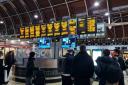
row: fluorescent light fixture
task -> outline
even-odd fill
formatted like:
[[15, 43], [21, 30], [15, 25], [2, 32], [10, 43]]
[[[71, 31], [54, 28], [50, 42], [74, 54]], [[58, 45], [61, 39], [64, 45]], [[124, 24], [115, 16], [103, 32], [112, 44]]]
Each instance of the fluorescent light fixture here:
[[100, 4], [97, 0], [94, 4], [95, 7], [98, 7]]
[[34, 16], [35, 19], [38, 19], [39, 17], [36, 13]]
[[0, 24], [3, 24], [4, 22], [5, 21], [0, 21]]
[[108, 16], [111, 14], [108, 12], [107, 12], [103, 15]]

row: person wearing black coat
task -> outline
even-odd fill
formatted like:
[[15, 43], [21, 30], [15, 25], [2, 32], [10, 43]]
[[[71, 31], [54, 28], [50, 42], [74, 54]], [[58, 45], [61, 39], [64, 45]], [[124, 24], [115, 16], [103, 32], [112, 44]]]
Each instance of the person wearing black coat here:
[[34, 72], [35, 67], [34, 63], [35, 57], [34, 59], [35, 53], [36, 52], [30, 52], [27, 64], [26, 71], [26, 85], [32, 85], [32, 79]]
[[71, 54], [73, 54], [73, 50], [69, 49], [68, 51], [67, 49], [67, 52], [65, 56], [63, 56], [67, 58], [64, 59], [63, 65], [64, 69], [62, 77], [62, 85], [72, 85], [73, 81], [72, 83], [71, 75], [72, 63], [72, 61], [74, 56]]
[[16, 60], [14, 56], [14, 52], [13, 51], [9, 51], [5, 56], [5, 65], [7, 65], [7, 75], [9, 76], [10, 71], [12, 66], [15, 64]]
[[119, 85], [125, 85], [124, 80], [124, 76], [123, 71], [126, 70], [125, 62], [124, 62], [123, 58], [119, 49], [114, 49], [113, 53], [112, 54], [113, 59], [119, 63], [121, 70], [122, 68], [122, 73], [121, 78], [119, 82]]
[[[119, 66], [118, 63], [113, 60], [109, 55], [110, 55], [110, 51], [108, 49], [105, 49], [105, 50], [104, 49], [102, 54], [103, 56], [102, 57], [98, 57], [96, 61], [97, 62], [97, 65], [95, 69], [95, 72], [99, 79], [99, 85], [106, 85], [108, 81], [107, 79], [111, 79], [111, 81], [117, 81], [113, 83], [118, 83], [119, 80], [120, 78], [120, 75], [119, 76], [117, 74], [118, 74], [118, 71], [115, 72], [115, 71], [114, 72], [115, 74], [113, 74], [112, 76], [110, 75], [109, 74], [111, 74], [113, 72], [111, 70], [109, 67], [112, 64], [114, 65], [114, 67], [119, 68], [120, 70], [121, 71], [120, 67]], [[109, 70], [109, 74], [107, 74], [107, 72], [106, 71]], [[113, 76], [113, 75], [117, 75], [117, 76]], [[105, 76], [108, 75], [108, 76]], [[106, 78], [106, 77], [108, 77]], [[115, 79], [117, 79], [115, 80]], [[109, 82], [110, 83], [110, 82]]]
[[74, 79], [74, 85], [90, 85], [91, 84], [90, 79], [92, 76], [93, 78], [94, 70], [94, 64], [92, 59], [91, 56], [90, 56], [87, 54], [85, 45], [81, 45], [80, 48], [80, 52], [74, 57], [72, 67], [72, 76]]
[[2, 59], [3, 53], [4, 52], [0, 51], [0, 85], [2, 85], [4, 81], [4, 68], [3, 64], [4, 60]]

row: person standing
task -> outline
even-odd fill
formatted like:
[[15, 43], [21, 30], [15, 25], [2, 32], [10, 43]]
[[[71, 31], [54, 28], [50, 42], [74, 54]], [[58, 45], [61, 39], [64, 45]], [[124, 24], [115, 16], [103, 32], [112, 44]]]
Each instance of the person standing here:
[[73, 50], [69, 50], [71, 49], [67, 50], [67, 52], [65, 56], [63, 57], [65, 57], [64, 62], [64, 66], [63, 64], [64, 70], [62, 76], [62, 85], [72, 85], [71, 72], [72, 64], [72, 60], [74, 56], [73, 55]]
[[119, 85], [125, 85], [124, 80], [124, 76], [123, 71], [126, 70], [125, 62], [124, 62], [123, 58], [119, 49], [114, 49], [113, 53], [112, 54], [113, 59], [118, 62], [118, 63], [120, 66], [120, 67], [122, 70], [121, 78], [119, 82]]
[[106, 50], [103, 50], [102, 57], [98, 57], [96, 61], [97, 63], [97, 65], [95, 69], [95, 73], [96, 73], [99, 79], [99, 85], [118, 85], [118, 81], [119, 82], [121, 75], [120, 77], [121, 70], [117, 62], [114, 61], [110, 56], [110, 51], [108, 49], [104, 49]]
[[26, 69], [26, 85], [32, 85], [32, 79], [34, 72], [35, 67], [34, 63], [35, 57], [34, 59], [35, 53], [36, 52], [30, 52], [27, 64]]
[[0, 51], [0, 85], [2, 85], [4, 81], [4, 70], [3, 61], [4, 63], [3, 58], [3, 53], [4, 52]]
[[91, 56], [90, 56], [87, 54], [85, 45], [81, 45], [80, 48], [80, 52], [73, 58], [72, 69], [72, 74], [71, 72], [73, 79], [74, 77], [74, 85], [91, 85], [90, 78], [93, 77], [94, 71], [94, 64], [92, 59]]
[[9, 76], [10, 71], [12, 66], [15, 64], [16, 60], [14, 56], [14, 52], [13, 51], [9, 51], [5, 56], [5, 65], [7, 65], [7, 75]]

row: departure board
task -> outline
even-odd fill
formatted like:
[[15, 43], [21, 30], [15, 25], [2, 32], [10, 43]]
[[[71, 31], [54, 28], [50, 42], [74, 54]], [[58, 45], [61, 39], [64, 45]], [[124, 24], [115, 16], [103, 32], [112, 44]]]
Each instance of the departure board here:
[[84, 18], [78, 18], [78, 22], [77, 33], [78, 35], [83, 34], [85, 34], [87, 29], [86, 19]]
[[76, 31], [77, 28], [77, 19], [70, 19], [68, 20], [69, 26], [69, 34], [73, 35], [77, 35], [76, 34], [77, 29]]
[[32, 26], [30, 26], [30, 38], [34, 38], [35, 36], [35, 28], [32, 24]]
[[51, 23], [47, 24], [47, 35], [48, 37], [52, 37], [53, 35], [53, 25], [54, 24]]
[[56, 36], [60, 36], [61, 32], [60, 34], [60, 22], [55, 22], [54, 25], [54, 34], [55, 38]]
[[94, 18], [88, 18], [87, 21], [87, 33], [96, 33], [97, 29], [96, 28], [96, 19]]
[[38, 38], [41, 36], [41, 32], [40, 25], [36, 25], [35, 28], [35, 37]]
[[25, 38], [30, 38], [30, 28], [29, 27], [25, 27]]
[[67, 36], [69, 33], [68, 25], [68, 21], [62, 21], [61, 24], [61, 36]]
[[21, 27], [20, 30], [20, 38], [23, 39], [25, 38], [25, 28]]
[[41, 29], [40, 33], [41, 37], [46, 37], [47, 35], [47, 26], [48, 25], [44, 24], [42, 26], [41, 24]]

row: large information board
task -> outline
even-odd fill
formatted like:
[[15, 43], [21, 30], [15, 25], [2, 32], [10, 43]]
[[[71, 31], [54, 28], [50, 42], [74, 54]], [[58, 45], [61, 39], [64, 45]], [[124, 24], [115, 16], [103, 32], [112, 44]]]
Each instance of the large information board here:
[[44, 24], [40, 26], [42, 27], [41, 28], [40, 33], [41, 37], [46, 37], [47, 35], [47, 28], [46, 24]]
[[49, 23], [48, 25], [47, 23], [47, 36], [49, 37], [53, 37], [53, 32], [54, 34], [53, 29], [53, 23]]
[[36, 25], [35, 28], [35, 37], [38, 38], [41, 36], [41, 30], [40, 25]]
[[35, 36], [35, 28], [32, 24], [32, 26], [30, 26], [30, 38], [34, 38]]
[[87, 33], [96, 33], [97, 29], [96, 28], [96, 19], [94, 18], [87, 18]]
[[85, 18], [78, 18], [78, 22], [77, 33], [78, 35], [83, 34], [85, 34], [87, 29], [87, 25], [86, 20]]
[[30, 38], [30, 28], [29, 27], [25, 27], [25, 38]]
[[68, 25], [68, 21], [62, 21], [61, 24], [61, 36], [68, 36], [69, 32]]
[[60, 26], [61, 26], [60, 22], [55, 22], [54, 25], [54, 36], [57, 37], [55, 36], [60, 36], [61, 32], [60, 31]]
[[20, 38], [23, 39], [25, 38], [25, 29], [26, 28], [22, 27], [20, 29]]
[[70, 19], [68, 20], [69, 26], [69, 34], [72, 35], [76, 35], [77, 31], [76, 33], [77, 29], [77, 19]]

